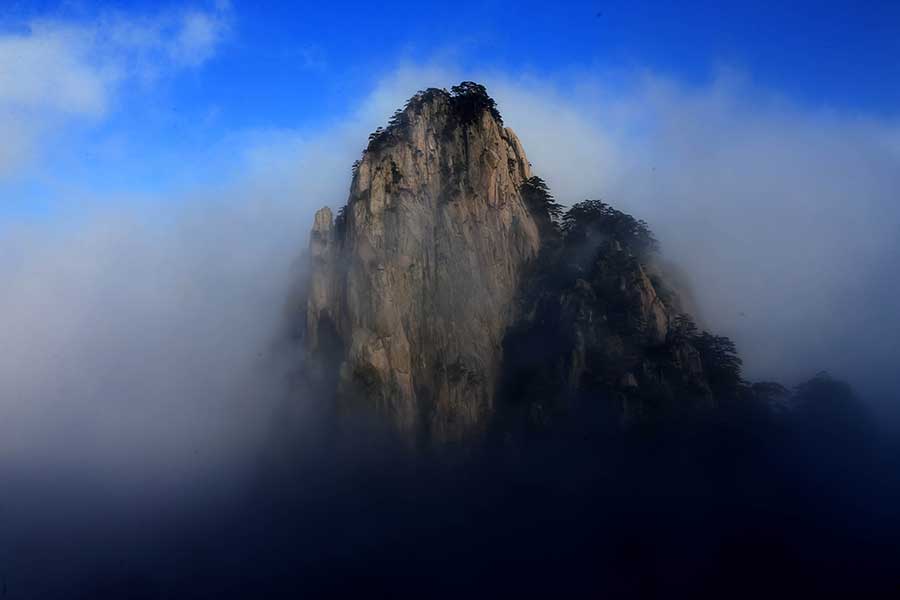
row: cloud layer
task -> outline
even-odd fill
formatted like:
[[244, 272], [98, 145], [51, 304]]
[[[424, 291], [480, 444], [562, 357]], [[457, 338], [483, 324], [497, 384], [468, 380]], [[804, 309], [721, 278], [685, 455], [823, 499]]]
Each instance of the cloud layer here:
[[[342, 121], [314, 130], [235, 131], [203, 159], [229, 175], [223, 183], [200, 185], [174, 199], [106, 199], [97, 206], [113, 206], [71, 220], [4, 227], [0, 241], [0, 276], [6, 291], [0, 301], [0, 469], [29, 470], [53, 476], [86, 476], [139, 493], [224, 480], [237, 457], [252, 457], [284, 395], [283, 364], [272, 366], [270, 346], [277, 333], [313, 211], [321, 205], [340, 206], [346, 198], [352, 161], [357, 158], [368, 134], [418, 89], [476, 79], [488, 84], [508, 125], [518, 131], [535, 169], [564, 203], [597, 196], [650, 222], [662, 241], [664, 253], [688, 271], [705, 326], [734, 337], [746, 359], [748, 376], [794, 382], [824, 368], [873, 389], [890, 378], [900, 327], [894, 306], [900, 223], [900, 130], [895, 122], [797, 106], [725, 71], [703, 86], [686, 86], [651, 73], [612, 87], [596, 73], [556, 79], [460, 71], [454, 67], [410, 65], [388, 72]], [[8, 108], [14, 104], [39, 114], [72, 111], [80, 118], [102, 117], [121, 75], [87, 60], [90, 43], [36, 30], [21, 42], [31, 56], [57, 66], [69, 83], [39, 81], [3, 91], [4, 118], [29, 126]], [[176, 29], [191, 38], [129, 36], [183, 66], [188, 47], [214, 48], [205, 24]], [[48, 88], [61, 89], [69, 100], [56, 104], [47, 97]]]
[[0, 178], [15, 175], [28, 166], [42, 147], [50, 143], [60, 129], [72, 123], [97, 121], [105, 116], [123, 86], [149, 83], [179, 69], [198, 67], [211, 58], [229, 30], [229, 8], [226, 3], [211, 10], [179, 10], [143, 17], [108, 14], [84, 23], [48, 20], [36, 20], [25, 24], [24, 31], [0, 34], [0, 132], [4, 132], [4, 143], [0, 153]]
[[0, 360], [0, 470], [8, 473], [24, 468], [52, 479], [77, 478], [83, 482], [102, 481], [133, 491], [219, 484], [225, 467], [232, 469], [255, 459], [255, 445], [266, 431], [277, 399], [285, 393], [283, 371], [272, 355], [289, 289], [292, 258], [300, 252], [303, 237], [295, 212], [253, 201], [250, 190], [232, 193], [242, 202], [197, 204], [161, 217], [145, 212], [106, 214], [65, 226], [7, 229], [4, 233], [0, 263], [7, 291], [0, 302], [0, 331], [7, 349]]

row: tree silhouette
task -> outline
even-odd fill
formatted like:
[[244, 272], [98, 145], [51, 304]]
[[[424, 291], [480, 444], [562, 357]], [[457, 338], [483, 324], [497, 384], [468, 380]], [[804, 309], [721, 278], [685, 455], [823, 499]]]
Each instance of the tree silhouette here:
[[559, 224], [563, 211], [563, 207], [555, 201], [546, 184], [540, 177], [532, 176], [521, 185], [521, 193], [527, 207], [536, 220], [541, 235], [546, 238], [559, 236]]
[[835, 430], [856, 427], [865, 420], [865, 412], [850, 385], [843, 381], [834, 378], [823, 370], [811, 379], [795, 387], [792, 403], [798, 415], [810, 424], [818, 428]]
[[685, 314], [678, 314], [671, 322], [669, 326], [668, 336], [670, 343], [681, 343], [685, 342], [690, 343], [698, 336], [698, 328], [689, 315]]
[[488, 95], [485, 86], [469, 81], [465, 81], [451, 88], [451, 105], [463, 124], [468, 124], [476, 120], [487, 109], [499, 124], [503, 124], [502, 118], [496, 107], [496, 102]]
[[600, 200], [586, 200], [572, 206], [562, 217], [562, 229], [568, 242], [577, 243], [593, 237], [617, 241], [639, 256], [645, 257], [658, 251], [658, 243], [646, 222], [613, 208]]
[[698, 351], [710, 385], [715, 392], [725, 394], [736, 391], [743, 381], [741, 372], [742, 361], [738, 355], [734, 342], [725, 336], [717, 336], [705, 331], [693, 337], [691, 343]]

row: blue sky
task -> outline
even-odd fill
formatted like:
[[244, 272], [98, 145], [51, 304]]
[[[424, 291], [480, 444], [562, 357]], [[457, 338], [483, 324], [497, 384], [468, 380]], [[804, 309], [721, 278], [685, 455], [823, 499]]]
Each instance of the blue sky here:
[[[450, 64], [463, 76], [488, 70], [552, 80], [583, 74], [601, 74], [608, 85], [625, 85], [647, 70], [692, 86], [708, 83], [722, 66], [739, 70], [757, 85], [810, 108], [895, 118], [900, 99], [900, 6], [897, 2], [841, 3], [809, 2], [774, 3], [504, 2], [495, 1], [438, 3], [272, 2], [57, 2], [17, 0], [0, 9], [1, 39], [39, 43], [58, 30], [73, 32], [59, 47], [99, 80], [98, 106], [72, 110], [57, 106], [39, 113], [25, 105], [35, 120], [49, 123], [22, 133], [40, 161], [24, 160], [0, 181], [5, 213], [39, 212], [56, 202], [59, 181], [93, 190], [165, 191], [210, 176], [202, 165], [190, 165], [192, 158], [226, 145], [236, 134], [262, 130], [314, 130], [345, 118], [398, 64]], [[187, 33], [198, 36], [177, 58], [171, 49]], [[21, 61], [11, 50], [0, 64]], [[28, 74], [40, 77], [42, 66], [36, 61]], [[57, 94], [51, 79], [43, 93]], [[217, 176], [229, 166], [215, 166]]]
[[[339, 109], [370, 84], [372, 74], [401, 59], [454, 52], [464, 65], [489, 65], [507, 69], [551, 71], [573, 67], [651, 68], [694, 80], [708, 77], [713, 64], [724, 61], [753, 73], [761, 82], [809, 101], [891, 112], [900, 100], [900, 6], [895, 2], [678, 2], [458, 2], [448, 3], [392, 2], [233, 2], [226, 5], [232, 33], [203, 72], [172, 87], [172, 102], [182, 106], [215, 99], [239, 125], [255, 123], [245, 100], [253, 98], [255, 112], [292, 123]], [[190, 7], [215, 12], [216, 3], [114, 2], [16, 2], [5, 11], [4, 30], [24, 32], [33, 19], [50, 19], [86, 25], [114, 12], [135, 20]]]

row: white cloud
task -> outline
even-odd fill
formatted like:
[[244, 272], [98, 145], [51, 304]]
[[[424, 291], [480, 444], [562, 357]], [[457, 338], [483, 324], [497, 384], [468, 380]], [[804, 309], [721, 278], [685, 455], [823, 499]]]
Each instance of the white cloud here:
[[166, 12], [148, 17], [137, 17], [114, 14], [103, 18], [97, 29], [100, 38], [111, 47], [123, 50], [122, 61], [134, 70], [152, 72], [156, 70], [199, 66], [211, 58], [231, 30], [231, 12], [227, 4], [210, 11], [189, 9], [175, 12]]
[[91, 23], [79, 24], [42, 20], [27, 24], [27, 33], [9, 33], [0, 35], [0, 132], [4, 139], [4, 147], [0, 154], [0, 177], [14, 175], [31, 162], [37, 152], [66, 124], [77, 121], [95, 121], [105, 116], [120, 87], [135, 79], [145, 83], [178, 69], [199, 66], [212, 57], [228, 30], [229, 16], [227, 4], [224, 8], [209, 12], [195, 11], [174, 12], [148, 17], [104, 16]]
[[111, 75], [93, 63], [91, 56], [91, 37], [86, 31], [35, 24], [27, 36], [11, 35], [0, 37], [0, 106], [25, 112], [36, 111], [48, 111], [66, 114], [96, 116], [105, 112], [107, 98], [107, 87], [111, 81]]
[[307, 210], [288, 203], [261, 201], [252, 186], [241, 187], [214, 201], [201, 191], [191, 196], [183, 209], [166, 202], [144, 209], [109, 211], [65, 222], [6, 229], [0, 237], [0, 270], [8, 286], [0, 301], [0, 332], [7, 349], [0, 357], [0, 473], [26, 468], [87, 482], [109, 478], [117, 490], [153, 495], [163, 489], [178, 491], [232, 483], [236, 465], [248, 465], [255, 459], [258, 441], [271, 424], [272, 412], [286, 392], [281, 366], [271, 364], [271, 347], [279, 329], [290, 286], [292, 262], [302, 247]]
[[170, 52], [173, 59], [182, 64], [194, 66], [204, 63], [211, 55], [223, 32], [221, 22], [217, 19], [206, 14], [198, 12], [191, 12], [183, 16], [183, 24], [175, 38], [174, 43]]

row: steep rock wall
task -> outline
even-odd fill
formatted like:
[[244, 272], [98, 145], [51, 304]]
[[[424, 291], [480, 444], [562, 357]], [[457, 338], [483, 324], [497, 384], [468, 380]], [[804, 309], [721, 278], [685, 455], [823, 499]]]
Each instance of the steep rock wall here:
[[514, 318], [515, 296], [527, 264], [537, 255], [540, 245], [538, 230], [521, 196], [521, 185], [532, 173], [523, 149], [513, 131], [503, 126], [495, 111], [464, 101], [438, 89], [415, 96], [387, 130], [375, 133], [355, 172], [347, 205], [335, 220], [327, 208], [317, 212], [310, 243], [313, 264], [307, 312], [308, 345], [313, 354], [324, 352], [324, 344], [338, 341], [340, 358], [339, 398], [364, 402], [406, 433], [422, 432], [439, 441], [458, 440], [482, 430], [494, 408], [494, 395], [501, 364], [503, 335]]

